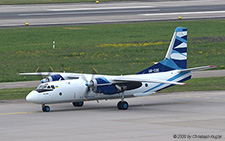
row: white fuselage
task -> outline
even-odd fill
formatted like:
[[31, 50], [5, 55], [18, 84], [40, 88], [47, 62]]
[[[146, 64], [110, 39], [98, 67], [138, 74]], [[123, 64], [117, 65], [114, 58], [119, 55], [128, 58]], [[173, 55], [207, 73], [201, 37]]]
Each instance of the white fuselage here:
[[[87, 89], [86, 83], [83, 79], [79, 78], [80, 79], [75, 79], [59, 81], [55, 81], [42, 84], [44, 85], [48, 85], [50, 87], [54, 87], [52, 88], [46, 88], [41, 91], [34, 90], [27, 95], [26, 99], [31, 102], [41, 104], [59, 103], [66, 102], [75, 102], [93, 100], [110, 99], [121, 98], [121, 92], [119, 92], [115, 94], [110, 94], [96, 93], [91, 90]], [[192, 72], [191, 71], [183, 73], [180, 73], [176, 70], [172, 71], [156, 73], [145, 74], [133, 75], [126, 75], [130, 78], [137, 79], [150, 79], [148, 80], [154, 79], [170, 81], [174, 81], [176, 82], [184, 80], [187, 78], [191, 77]], [[129, 90], [125, 90], [124, 93], [125, 98], [137, 96], [143, 96], [153, 94], [158, 91], [162, 89], [172, 85], [172, 84], [159, 83], [155, 83], [141, 82], [141, 86], [135, 89]], [[116, 82], [112, 80], [115, 76], [107, 75], [95, 75], [94, 78], [103, 77], [107, 79], [111, 84], [116, 83]], [[90, 80], [93, 76], [90, 74], [84, 74], [86, 78]]]

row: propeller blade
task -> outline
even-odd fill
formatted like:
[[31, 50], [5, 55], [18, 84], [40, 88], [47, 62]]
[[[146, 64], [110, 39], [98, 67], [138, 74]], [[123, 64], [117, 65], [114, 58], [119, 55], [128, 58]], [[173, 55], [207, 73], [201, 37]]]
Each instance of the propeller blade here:
[[81, 78], [87, 82], [88, 82], [87, 77], [86, 79], [85, 75], [81, 74]]

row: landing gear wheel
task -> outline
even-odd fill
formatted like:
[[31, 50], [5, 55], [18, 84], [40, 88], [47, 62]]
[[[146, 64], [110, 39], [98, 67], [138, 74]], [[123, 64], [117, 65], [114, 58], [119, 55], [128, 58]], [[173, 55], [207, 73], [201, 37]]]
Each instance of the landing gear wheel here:
[[125, 101], [119, 101], [117, 105], [117, 108], [120, 110], [127, 110], [129, 106], [127, 102]]
[[117, 108], [120, 110], [122, 106], [120, 105], [122, 105], [122, 101], [119, 101], [117, 104]]
[[84, 103], [85, 102], [81, 101], [79, 102], [74, 102], [72, 103], [74, 107], [82, 107]]
[[42, 111], [45, 112], [49, 112], [50, 111], [50, 107], [48, 106], [42, 106]]

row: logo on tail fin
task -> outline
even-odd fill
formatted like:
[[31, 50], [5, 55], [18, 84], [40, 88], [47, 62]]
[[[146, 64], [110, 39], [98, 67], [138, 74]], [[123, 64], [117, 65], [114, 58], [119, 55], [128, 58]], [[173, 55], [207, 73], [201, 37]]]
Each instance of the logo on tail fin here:
[[[142, 74], [160, 72], [164, 72], [179, 69], [186, 69], [187, 67], [187, 29], [182, 27], [177, 27], [173, 35], [171, 42], [164, 60], [136, 74]], [[158, 71], [153, 71], [153, 70], [157, 70]]]

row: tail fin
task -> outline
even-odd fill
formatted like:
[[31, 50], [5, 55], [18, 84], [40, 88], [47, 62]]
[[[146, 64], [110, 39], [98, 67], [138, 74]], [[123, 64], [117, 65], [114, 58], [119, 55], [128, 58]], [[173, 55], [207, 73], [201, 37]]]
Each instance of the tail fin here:
[[187, 29], [182, 27], [177, 27], [173, 35], [171, 42], [164, 60], [136, 74], [143, 74], [150, 73], [163, 72], [180, 69], [179, 70], [188, 68], [187, 67]]

